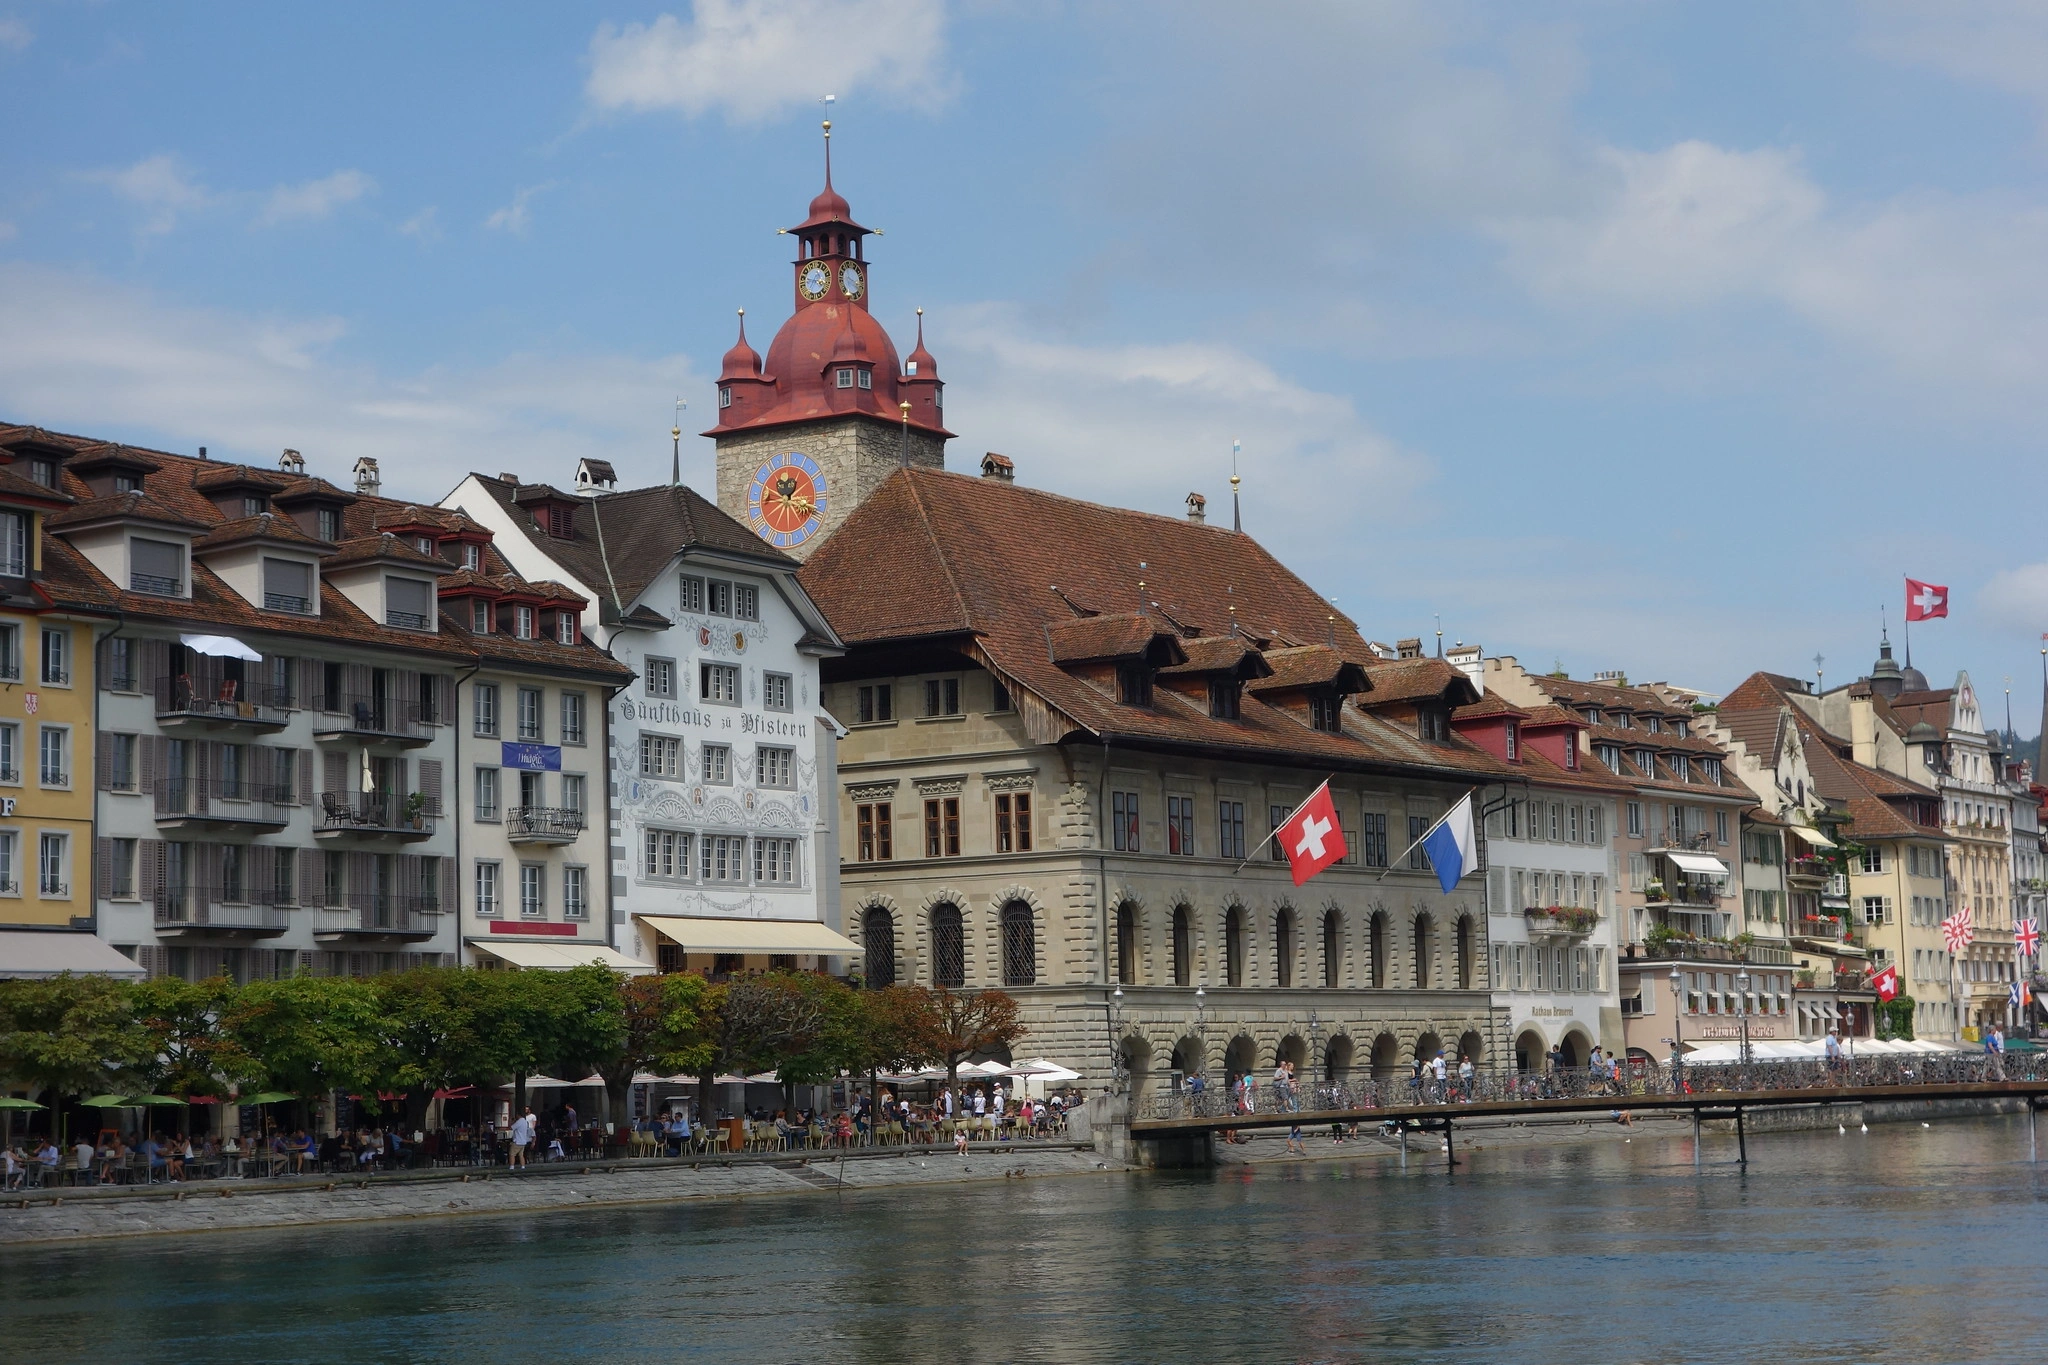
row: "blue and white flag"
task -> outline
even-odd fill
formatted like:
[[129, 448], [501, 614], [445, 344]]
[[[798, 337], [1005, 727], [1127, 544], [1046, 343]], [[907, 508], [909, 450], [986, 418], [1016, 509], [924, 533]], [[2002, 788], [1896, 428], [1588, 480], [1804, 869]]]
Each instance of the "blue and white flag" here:
[[1442, 818], [1421, 841], [1422, 847], [1437, 874], [1442, 890], [1447, 894], [1453, 891], [1463, 876], [1479, 870], [1479, 856], [1470, 794], [1468, 794]]

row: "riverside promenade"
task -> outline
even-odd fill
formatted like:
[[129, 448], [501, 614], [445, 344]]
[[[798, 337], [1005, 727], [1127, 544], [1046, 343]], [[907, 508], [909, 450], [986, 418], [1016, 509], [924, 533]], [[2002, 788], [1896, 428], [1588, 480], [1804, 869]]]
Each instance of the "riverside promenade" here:
[[423, 1169], [357, 1177], [317, 1176], [255, 1180], [229, 1179], [141, 1187], [57, 1188], [8, 1193], [0, 1203], [0, 1239], [11, 1246], [144, 1236], [718, 1200], [1077, 1175], [1127, 1169], [1084, 1144], [1065, 1142], [977, 1144], [963, 1157], [952, 1146], [856, 1148], [844, 1156], [766, 1154], [539, 1164], [514, 1172], [501, 1167]]

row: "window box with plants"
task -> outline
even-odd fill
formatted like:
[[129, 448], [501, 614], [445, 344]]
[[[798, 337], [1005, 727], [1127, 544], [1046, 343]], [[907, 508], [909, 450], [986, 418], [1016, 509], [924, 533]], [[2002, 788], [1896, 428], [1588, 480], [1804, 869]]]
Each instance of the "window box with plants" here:
[[1600, 916], [1596, 910], [1581, 907], [1552, 905], [1526, 907], [1523, 912], [1528, 921], [1528, 926], [1532, 932], [1547, 932], [1572, 935], [1583, 935], [1591, 932], [1598, 922]]

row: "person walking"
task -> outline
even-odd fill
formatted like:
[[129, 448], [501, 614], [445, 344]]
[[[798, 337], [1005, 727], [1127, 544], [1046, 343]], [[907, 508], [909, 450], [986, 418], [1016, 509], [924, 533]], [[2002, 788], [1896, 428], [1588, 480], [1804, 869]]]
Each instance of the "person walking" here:
[[536, 1123], [530, 1108], [514, 1120], [511, 1128], [508, 1167], [523, 1169], [527, 1163], [527, 1152], [535, 1137]]
[[1840, 1072], [1843, 1064], [1843, 1049], [1837, 1031], [1831, 1027], [1827, 1033], [1824, 1044], [1824, 1056], [1826, 1069], [1830, 1072]]
[[1474, 1099], [1475, 1067], [1471, 1056], [1466, 1056], [1460, 1059], [1459, 1070], [1459, 1083], [1461, 1095], [1465, 1102], [1470, 1103]]
[[1307, 1156], [1301, 1125], [1297, 1122], [1290, 1126], [1285, 1149], [1285, 1154]]
[[1443, 1051], [1439, 1049], [1431, 1063], [1432, 1097], [1434, 1103], [1444, 1103], [1446, 1098], [1447, 1064]]

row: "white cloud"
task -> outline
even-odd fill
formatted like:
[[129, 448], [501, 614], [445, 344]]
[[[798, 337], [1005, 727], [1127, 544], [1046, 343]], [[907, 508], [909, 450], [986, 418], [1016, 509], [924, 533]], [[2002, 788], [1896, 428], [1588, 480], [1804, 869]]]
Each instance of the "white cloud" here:
[[18, 234], [18, 228], [12, 221], [0, 220], [0, 242], [12, 241]]
[[410, 236], [423, 243], [438, 240], [442, 235], [437, 206], [429, 205], [399, 225], [398, 231], [402, 235]]
[[483, 222], [487, 229], [505, 231], [517, 235], [524, 235], [530, 224], [530, 203], [533, 198], [553, 187], [553, 182], [523, 187], [517, 190], [511, 203], [494, 210]]
[[[392, 495], [437, 500], [472, 468], [515, 469], [532, 478], [568, 479], [578, 457], [591, 454], [618, 462], [627, 480], [650, 482], [667, 477], [669, 404], [675, 392], [708, 383], [683, 357], [518, 354], [479, 368], [437, 367], [411, 375], [389, 375], [336, 353], [347, 327], [338, 319], [257, 319], [216, 310], [179, 307], [95, 276], [26, 265], [0, 265], [0, 295], [25, 314], [49, 320], [34, 333], [0, 328], [0, 409], [9, 419], [187, 449], [203, 442], [218, 456], [269, 463], [284, 446], [302, 449], [319, 474], [340, 481], [359, 454], [380, 457]], [[645, 421], [622, 420], [622, 414], [647, 414]]]
[[734, 122], [757, 123], [831, 93], [869, 92], [921, 108], [941, 103], [951, 92], [951, 78], [943, 70], [946, 18], [944, 0], [694, 0], [689, 21], [665, 14], [648, 24], [602, 25], [591, 40], [586, 98], [599, 110], [639, 112], [674, 110], [695, 117], [719, 110]]
[[34, 33], [28, 24], [18, 19], [9, 17], [0, 19], [0, 48], [6, 48], [18, 52], [26, 49], [33, 41]]
[[355, 201], [376, 190], [376, 182], [368, 175], [356, 169], [342, 169], [325, 177], [292, 185], [279, 185], [270, 191], [258, 222], [259, 227], [290, 221], [315, 220], [326, 218], [341, 206]]
[[1862, 45], [1875, 55], [1902, 65], [1929, 68], [1969, 84], [1984, 86], [2028, 99], [2048, 111], [2048, 11], [2035, 0], [1974, 0], [1973, 4], [1933, 6], [1901, 0], [1871, 0], [1856, 11], [1863, 22]]
[[1985, 610], [2002, 625], [2029, 632], [2048, 630], [2048, 563], [2037, 563], [1998, 571], [1985, 585], [1980, 596]]
[[175, 155], [161, 154], [138, 161], [125, 168], [101, 170], [83, 173], [83, 180], [105, 185], [143, 211], [139, 231], [153, 235], [171, 232], [181, 214], [203, 208], [212, 202], [212, 196], [188, 174], [181, 161]]

